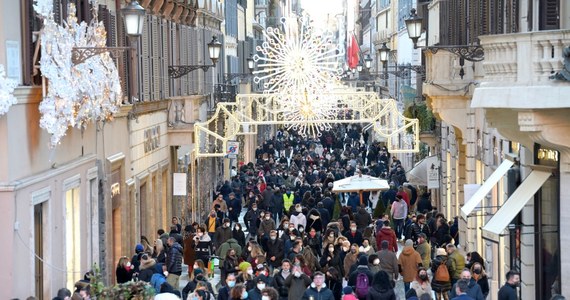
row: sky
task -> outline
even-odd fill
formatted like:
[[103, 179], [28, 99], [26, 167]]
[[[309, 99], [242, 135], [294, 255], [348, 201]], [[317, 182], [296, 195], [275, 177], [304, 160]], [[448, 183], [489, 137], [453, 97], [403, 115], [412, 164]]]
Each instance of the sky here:
[[311, 15], [311, 19], [316, 23], [314, 25], [318, 27], [323, 28], [327, 21], [327, 17], [331, 18], [335, 18], [336, 14], [342, 14], [342, 3], [347, 0], [300, 0], [301, 6]]

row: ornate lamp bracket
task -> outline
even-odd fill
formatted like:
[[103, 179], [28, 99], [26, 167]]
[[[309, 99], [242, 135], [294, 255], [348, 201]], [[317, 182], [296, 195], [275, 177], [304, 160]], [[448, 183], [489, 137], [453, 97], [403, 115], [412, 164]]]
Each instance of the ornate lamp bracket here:
[[430, 46], [425, 48], [426, 51], [430, 51], [433, 54], [437, 53], [440, 49], [451, 53], [456, 55], [465, 60], [473, 62], [478, 62], [484, 60], [484, 49], [480, 46]]
[[188, 74], [196, 70], [201, 69], [205, 72], [211, 67], [213, 67], [216, 65], [181, 65], [179, 66], [169, 66], [168, 69], [168, 73], [170, 78], [179, 78]]
[[74, 47], [71, 52], [72, 56], [72, 62], [75, 66], [84, 62], [88, 59], [95, 56], [108, 52], [112, 54], [116, 57], [126, 51], [135, 50], [135, 48], [129, 47]]

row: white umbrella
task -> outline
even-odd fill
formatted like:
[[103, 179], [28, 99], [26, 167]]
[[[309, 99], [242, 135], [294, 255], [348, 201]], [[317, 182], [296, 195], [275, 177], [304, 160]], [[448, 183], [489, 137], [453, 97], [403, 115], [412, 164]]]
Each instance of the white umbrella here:
[[387, 190], [390, 188], [387, 180], [382, 179], [366, 175], [359, 174], [354, 176], [335, 181], [333, 184], [332, 192], [348, 192], [371, 191]]

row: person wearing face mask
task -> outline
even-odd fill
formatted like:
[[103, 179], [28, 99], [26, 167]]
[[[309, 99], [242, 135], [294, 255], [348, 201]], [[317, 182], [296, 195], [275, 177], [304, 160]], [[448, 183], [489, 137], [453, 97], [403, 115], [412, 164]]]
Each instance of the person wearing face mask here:
[[267, 277], [263, 275], [258, 275], [255, 279], [256, 284], [254, 288], [249, 290], [248, 293], [248, 299], [255, 300], [261, 300], [262, 296], [262, 290], [266, 288], [267, 284]]
[[507, 271], [506, 278], [507, 282], [500, 289], [498, 293], [498, 300], [507, 300], [518, 299], [517, 293], [517, 289], [520, 285], [520, 272], [513, 270]]
[[206, 231], [203, 227], [199, 227], [196, 232], [196, 236], [194, 238], [195, 250], [196, 256], [196, 260], [200, 260], [204, 262], [209, 261], [210, 254], [212, 253], [212, 244], [210, 236], [204, 231]]
[[479, 262], [474, 262], [471, 267], [472, 277], [476, 282], [479, 286], [484, 297], [486, 299], [488, 295], [490, 290], [488, 278], [483, 267]]
[[295, 211], [291, 214], [290, 223], [294, 224], [294, 228], [299, 228], [299, 224], [306, 228], [307, 219], [306, 221], [306, 216], [303, 214], [301, 205], [296, 203], [295, 207]]
[[233, 287], [230, 292], [230, 299], [233, 300], [238, 300], [249, 299], [248, 291], [246, 287], [242, 284], [235, 284], [237, 285]]
[[274, 277], [273, 280], [272, 286], [276, 288], [278, 292], [279, 296], [279, 300], [286, 300], [288, 297], [288, 289], [285, 285], [285, 281], [288, 277], [292, 275], [291, 268], [291, 263], [288, 259], [284, 259], [281, 264], [281, 268]]
[[223, 243], [225, 243], [228, 239], [232, 238], [232, 232], [230, 226], [230, 220], [226, 217], [223, 221], [222, 226], [218, 227], [214, 235], [214, 245], [217, 250]]
[[251, 238], [255, 238], [260, 221], [261, 212], [258, 208], [256, 203], [254, 202], [252, 205], [251, 209], [247, 211], [243, 218], [244, 223], [249, 233], [249, 237]]
[[232, 238], [236, 240], [239, 245], [243, 248], [245, 245], [245, 240], [246, 242], [245, 235], [245, 234], [242, 228], [241, 224], [240, 224], [236, 222], [234, 225], [232, 232]]
[[309, 246], [314, 255], [319, 257], [322, 255], [322, 251], [321, 247], [323, 243], [320, 235], [315, 228], [311, 228], [308, 235], [307, 235], [303, 241], [305, 245]]
[[418, 298], [423, 294], [427, 294], [431, 296], [432, 292], [431, 285], [426, 269], [422, 267], [418, 269], [416, 279], [411, 283], [410, 288], [411, 289], [415, 290], [416, 294]]
[[326, 286], [325, 282], [325, 278], [324, 274], [320, 272], [316, 272], [313, 279], [313, 283], [310, 286], [304, 293], [302, 299], [305, 300], [313, 299], [324, 300], [334, 300], [334, 296], [331, 290]]
[[218, 295], [217, 300], [229, 300], [230, 298], [230, 290], [235, 287], [236, 283], [236, 276], [233, 274], [228, 274], [226, 278], [225, 284], [219, 289], [218, 290]]
[[381, 270], [380, 261], [380, 260], [377, 254], [375, 253], [374, 253], [368, 256], [368, 266], [373, 275], [377, 273], [377, 272]]
[[248, 262], [243, 262], [239, 264], [239, 268], [240, 272], [236, 278], [236, 282], [238, 283], [242, 283], [246, 286], [246, 290], [250, 290], [254, 288], [255, 286], [255, 280], [254, 271], [251, 264]]
[[220, 262], [220, 265], [221, 277], [220, 281], [224, 281], [228, 274], [232, 273], [236, 275], [239, 270], [238, 264], [239, 264], [238, 256], [236, 250], [232, 249], [230, 249], [226, 252], [226, 256], [224, 258], [223, 262]]
[[280, 266], [282, 261], [284, 257], [284, 242], [277, 238], [277, 230], [271, 230], [269, 236], [270, 237], [267, 243], [267, 251], [266, 255], [268, 262], [271, 267], [276, 268]]
[[289, 229], [289, 220], [287, 216], [284, 216], [282, 220], [281, 218], [280, 225], [277, 229], [278, 234], [278, 238], [283, 240], [286, 236], [287, 233]]
[[269, 212], [265, 212], [257, 232], [258, 236], [258, 240], [262, 246], [262, 247], [266, 252], [267, 250], [267, 242], [269, 238], [270, 232], [275, 229], [275, 221], [271, 218], [271, 214]]
[[[203, 273], [201, 269], [196, 269], [193, 273], [193, 279], [186, 284], [182, 291], [182, 299], [187, 299], [189, 294], [191, 294], [192, 291], [203, 290], [207, 292], [213, 294], [213, 290], [212, 285], [208, 282]], [[209, 297], [205, 299], [209, 299], [211, 295], [206, 295]]]
[[368, 238], [363, 238], [362, 246], [359, 247], [359, 252], [367, 255], [368, 256], [374, 253], [376, 253], [375, 252], [373, 248], [370, 244], [370, 242]]
[[262, 295], [261, 300], [280, 300], [279, 294], [278, 294], [277, 290], [271, 287], [267, 287], [262, 290]]
[[350, 271], [351, 267], [357, 263], [358, 259], [359, 248], [357, 244], [353, 244], [351, 245], [350, 246], [350, 252], [346, 254], [343, 264], [344, 268], [343, 268], [345, 276], [343, 277], [348, 280], [350, 275]]
[[311, 284], [311, 280], [309, 276], [308, 276], [302, 271], [301, 267], [294, 266], [292, 271], [292, 275], [288, 276], [285, 281], [285, 285], [288, 289], [288, 300], [299, 300], [302, 296], [307, 287]]
[[[461, 271], [460, 276], [460, 280], [461, 280], [467, 283], [467, 289], [465, 292], [470, 298], [477, 300], [483, 300], [485, 299], [482, 292], [480, 287], [472, 276], [470, 270], [465, 268]], [[449, 297], [454, 298], [458, 296], [457, 291], [457, 284], [454, 284], [453, 288], [451, 289]]]
[[350, 224], [349, 230], [347, 230], [344, 234], [344, 235], [348, 240], [351, 244], [356, 244], [360, 246], [361, 245], [363, 240], [362, 233], [357, 230], [357, 226], [355, 222], [353, 220]]

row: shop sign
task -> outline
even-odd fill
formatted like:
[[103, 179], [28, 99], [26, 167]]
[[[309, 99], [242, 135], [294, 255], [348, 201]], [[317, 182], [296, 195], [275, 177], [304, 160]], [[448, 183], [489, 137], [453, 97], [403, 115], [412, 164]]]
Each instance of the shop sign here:
[[540, 148], [539, 147], [537, 154], [537, 156], [538, 160], [545, 161], [551, 161], [558, 162], [559, 160], [559, 155], [558, 151], [548, 149]]

